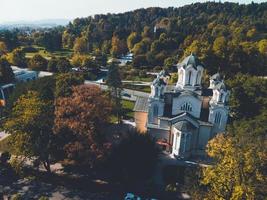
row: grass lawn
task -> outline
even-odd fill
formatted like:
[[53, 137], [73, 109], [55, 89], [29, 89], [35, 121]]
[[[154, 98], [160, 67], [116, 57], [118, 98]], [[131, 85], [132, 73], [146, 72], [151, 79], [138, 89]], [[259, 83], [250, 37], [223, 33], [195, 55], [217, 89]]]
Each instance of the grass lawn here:
[[73, 51], [69, 49], [63, 49], [55, 51], [48, 51], [44, 48], [39, 46], [34, 45], [31, 47], [33, 47], [38, 51], [36, 52], [26, 52], [26, 57], [28, 58], [32, 58], [35, 54], [39, 54], [43, 56], [44, 57], [49, 60], [50, 59], [52, 58], [50, 57], [70, 57], [72, 55]]
[[[134, 114], [133, 110], [135, 103], [136, 102], [126, 100], [122, 100], [123, 115], [123, 119], [132, 119], [134, 118]], [[117, 123], [117, 116], [113, 114], [112, 116], [111, 114], [111, 117], [110, 122], [113, 123]]]
[[136, 103], [132, 101], [122, 100], [123, 113], [123, 117], [126, 119], [129, 119], [134, 117], [134, 114], [133, 109], [135, 104]]
[[150, 86], [145, 86], [135, 85], [127, 84], [123, 84], [123, 87], [127, 89], [130, 89], [139, 91], [149, 93], [151, 92], [151, 90]]

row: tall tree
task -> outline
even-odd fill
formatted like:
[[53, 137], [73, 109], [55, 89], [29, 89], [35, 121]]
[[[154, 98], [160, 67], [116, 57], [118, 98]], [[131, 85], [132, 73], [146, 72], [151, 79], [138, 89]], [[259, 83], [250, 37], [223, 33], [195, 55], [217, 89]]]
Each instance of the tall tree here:
[[122, 107], [121, 100], [122, 84], [121, 77], [118, 66], [114, 63], [113, 62], [109, 68], [109, 69], [106, 82], [109, 88], [109, 92], [110, 96], [113, 101], [115, 113], [116, 113], [119, 124], [121, 121]]
[[7, 47], [5, 43], [6, 42], [0, 41], [0, 58], [3, 54], [4, 56], [8, 51]]
[[72, 93], [72, 87], [75, 86], [80, 85], [84, 83], [84, 79], [83, 77], [73, 73], [63, 73], [65, 74], [61, 74], [57, 75], [56, 79], [56, 83], [55, 94], [56, 98], [61, 97], [67, 97], [71, 95]]
[[71, 65], [68, 59], [67, 59], [63, 57], [61, 59], [60, 57], [57, 61], [57, 66], [56, 64], [57, 70], [58, 72], [65, 73], [70, 71], [71, 69]]
[[17, 157], [21, 159], [20, 155], [26, 158], [36, 158], [43, 163], [45, 169], [49, 172], [51, 172], [50, 167], [51, 145], [52, 145], [53, 135], [52, 131], [54, 114], [53, 111], [53, 105], [51, 102], [47, 102], [41, 99], [38, 93], [33, 91], [28, 91], [26, 94], [21, 96], [15, 104], [10, 115], [4, 125], [4, 130], [11, 134], [11, 146], [12, 150]]
[[27, 63], [25, 55], [26, 54], [22, 51], [24, 50], [18, 49], [13, 50], [9, 55], [8, 58], [9, 62], [16, 66], [21, 67], [26, 67]]
[[11, 67], [10, 66], [9, 62], [4, 58], [0, 58], [0, 84], [5, 84], [10, 83], [14, 81], [14, 74]]
[[267, 152], [266, 149], [267, 142], [266, 141], [266, 133], [267, 129], [266, 122], [266, 113], [262, 121], [258, 119], [250, 121], [245, 121], [234, 127], [231, 131], [232, 135], [230, 134], [226, 135], [222, 134], [218, 135], [208, 143], [207, 152], [209, 156], [215, 160], [214, 166], [210, 166], [203, 169], [203, 176], [202, 183], [208, 186], [207, 199], [213, 199], [217, 200], [224, 199], [263, 199], [267, 191], [265, 186], [267, 182], [266, 177]]
[[43, 71], [47, 69], [47, 64], [48, 64], [46, 59], [42, 56], [38, 54], [35, 55], [30, 59], [29, 64], [29, 68], [33, 70], [39, 71]]
[[75, 43], [74, 41], [74, 46], [73, 48], [75, 53], [84, 54], [88, 53], [89, 51], [89, 47], [87, 39], [83, 37], [79, 37], [81, 38], [76, 38]]
[[67, 133], [69, 140], [65, 141], [64, 149], [66, 153], [67, 159], [74, 161], [78, 165], [85, 165], [91, 167], [103, 157], [106, 151], [105, 141], [103, 135], [103, 129], [109, 120], [110, 112], [111, 108], [109, 99], [101, 91], [99, 87], [91, 85], [81, 85], [73, 88], [73, 92], [71, 96], [58, 98], [56, 102], [56, 108], [55, 129], [56, 133], [61, 134]]

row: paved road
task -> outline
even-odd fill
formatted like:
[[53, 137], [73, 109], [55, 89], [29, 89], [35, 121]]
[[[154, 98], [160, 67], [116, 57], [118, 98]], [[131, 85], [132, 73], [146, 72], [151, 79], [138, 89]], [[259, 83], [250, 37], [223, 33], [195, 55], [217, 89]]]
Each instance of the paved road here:
[[[137, 96], [138, 97], [143, 97], [148, 98], [150, 94], [148, 93], [143, 92], [129, 89], [123, 89], [122, 94], [129, 94], [127, 95], [122, 95], [122, 98], [126, 100], [135, 101], [136, 101]], [[97, 85], [103, 90], [108, 90], [108, 86], [106, 85], [101, 84], [93, 81], [89, 81], [87, 80], [86, 79], [85, 84], [92, 84]], [[130, 95], [129, 97], [127, 96]]]

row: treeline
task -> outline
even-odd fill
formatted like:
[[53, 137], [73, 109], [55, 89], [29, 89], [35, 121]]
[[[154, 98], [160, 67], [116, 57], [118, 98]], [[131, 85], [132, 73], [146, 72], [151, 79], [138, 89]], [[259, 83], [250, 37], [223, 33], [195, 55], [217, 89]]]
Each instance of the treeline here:
[[228, 74], [239, 72], [247, 73], [258, 75], [266, 74], [266, 48], [267, 44], [266, 37], [267, 26], [266, 15], [267, 3], [257, 4], [242, 5], [231, 3], [221, 3], [209, 2], [207, 3], [199, 3], [193, 4], [179, 8], [157, 8], [141, 9], [121, 14], [96, 15], [92, 17], [76, 19], [66, 27], [62, 37], [64, 47], [73, 48], [77, 52], [92, 52], [99, 49], [106, 54], [110, 53], [114, 56], [119, 56], [129, 51], [134, 52], [134, 60], [133, 64], [135, 67], [146, 66], [153, 67], [157, 65], [171, 66], [180, 59], [194, 51], [206, 64], [206, 67], [210, 73], [216, 72], [219, 65], [222, 71]]
[[133, 67], [147, 70], [159, 66], [164, 66], [170, 68], [179, 60], [192, 52], [196, 53], [206, 65], [206, 68], [210, 74], [217, 72], [219, 67], [222, 72], [230, 76], [238, 72], [247, 73], [253, 75], [267, 75], [267, 70], [266, 66], [267, 58], [267, 16], [266, 18], [267, 3], [242, 5], [234, 3], [222, 3], [209, 2], [205, 3], [197, 3], [177, 8], [156, 8], [140, 9], [133, 11], [120, 14], [94, 15], [93, 17], [81, 18], [76, 19], [64, 28], [62, 27], [52, 29], [38, 30], [27, 33], [16, 30], [16, 33], [0, 33], [0, 55], [6, 45], [7, 52], [20, 45], [26, 46], [33, 44], [43, 46], [49, 51], [58, 50], [62, 48], [73, 49], [75, 54], [99, 54], [104, 58], [110, 55], [114, 57], [118, 57], [132, 51], [134, 55]]

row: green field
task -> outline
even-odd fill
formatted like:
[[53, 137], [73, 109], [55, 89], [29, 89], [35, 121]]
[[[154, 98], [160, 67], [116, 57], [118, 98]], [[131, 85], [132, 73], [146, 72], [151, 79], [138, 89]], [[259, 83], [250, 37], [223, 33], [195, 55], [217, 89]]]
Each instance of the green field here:
[[32, 45], [34, 46], [31, 46], [37, 50], [37, 52], [26, 52], [25, 55], [26, 53], [26, 58], [31, 58], [35, 55], [38, 54], [42, 55], [44, 57], [49, 60], [50, 59], [53, 57], [71, 57], [71, 56], [73, 53], [73, 51], [69, 49], [63, 49], [56, 51], [48, 51], [44, 48], [39, 46]]

